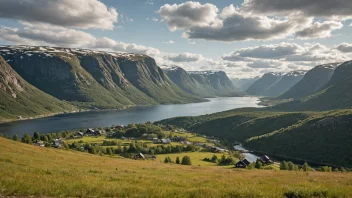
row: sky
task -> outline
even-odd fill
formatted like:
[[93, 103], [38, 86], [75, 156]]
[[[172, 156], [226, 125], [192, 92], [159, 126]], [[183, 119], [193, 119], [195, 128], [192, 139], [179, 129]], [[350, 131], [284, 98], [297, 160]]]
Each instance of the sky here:
[[352, 56], [352, 1], [348, 0], [231, 0], [186, 1], [146, 0], [6, 0], [0, 0], [0, 45], [37, 45], [95, 49], [96, 50], [141, 53], [146, 54], [154, 58], [159, 66], [179, 66], [188, 71], [220, 70], [225, 72], [232, 78], [246, 78], [260, 76], [268, 72], [287, 72], [295, 70], [308, 70], [317, 65], [350, 60]]

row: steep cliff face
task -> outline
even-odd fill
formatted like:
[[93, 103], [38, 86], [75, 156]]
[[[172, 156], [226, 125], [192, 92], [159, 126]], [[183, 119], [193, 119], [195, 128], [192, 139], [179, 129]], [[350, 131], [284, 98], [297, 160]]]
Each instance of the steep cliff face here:
[[122, 53], [115, 53], [78, 49], [43, 47], [19, 46], [9, 46], [5, 47], [0, 47], [0, 53], [8, 62], [15, 71], [27, 81], [39, 89], [61, 100], [69, 101], [74, 104], [82, 108], [93, 109], [93, 108], [106, 109], [124, 108], [129, 106], [138, 105], [152, 105], [160, 103], [176, 103], [199, 102], [203, 100], [185, 92], [175, 85], [157, 65], [153, 59], [145, 55]]
[[335, 70], [333, 75], [328, 83], [321, 88], [316, 92], [308, 96], [295, 100], [291, 102], [278, 105], [273, 107], [274, 109], [287, 110], [326, 110], [337, 109], [352, 108], [352, 75], [351, 77], [352, 69], [352, 61], [347, 61], [338, 66]]
[[201, 84], [205, 85], [210, 88], [211, 91], [215, 93], [216, 96], [241, 96], [242, 94], [234, 85], [230, 79], [228, 77], [225, 72], [221, 71], [190, 71], [192, 72], [188, 72], [191, 76]]
[[303, 78], [295, 85], [286, 92], [278, 97], [280, 99], [285, 99], [292, 98], [296, 99], [311, 95], [312, 94], [317, 91], [329, 82], [333, 74], [335, 69], [340, 63], [332, 63], [330, 64], [326, 64], [317, 66], [307, 72]]
[[285, 73], [275, 72], [272, 72], [264, 74], [259, 80], [258, 80], [251, 85], [246, 91], [248, 94], [253, 95], [264, 95], [266, 90], [267, 90], [281, 80], [281, 79], [284, 74]]
[[124, 104], [134, 105], [133, 104], [143, 105], [158, 104], [155, 100], [136, 88], [133, 84], [129, 82], [127, 78], [124, 75], [119, 66], [119, 62], [117, 61], [116, 54], [100, 53], [76, 53], [76, 54], [80, 61], [81, 66], [88, 72], [89, 72], [96, 81], [102, 86], [114, 95], [114, 98]]
[[302, 70], [298, 70], [296, 71], [292, 71], [285, 74], [282, 77], [279, 81], [269, 88], [263, 92], [263, 95], [266, 96], [274, 97], [279, 95], [285, 92], [297, 83], [303, 78], [307, 71]]
[[155, 60], [147, 56], [143, 55], [136, 55], [132, 57], [118, 57], [117, 60], [122, 71], [127, 79], [136, 87], [143, 92], [157, 101], [161, 103], [175, 103], [194, 102], [205, 101], [200, 99], [195, 96], [185, 92], [175, 84], [171, 81], [161, 68], [156, 65]]
[[22, 47], [24, 48], [18, 47], [10, 48], [10, 53], [6, 53], [4, 57], [12, 67], [18, 73], [27, 81], [41, 90], [59, 99], [74, 102], [78, 105], [87, 108], [121, 108], [126, 104], [114, 98], [113, 94], [104, 89], [80, 64], [80, 60], [68, 49], [35, 47]]
[[178, 86], [184, 91], [200, 97], [206, 98], [215, 97], [217, 96], [216, 90], [212, 88], [206, 79], [197, 81], [197, 80], [188, 73], [182, 68], [177, 66], [174, 66], [170, 67], [164, 66], [163, 69], [169, 78]]
[[15, 119], [19, 116], [24, 117], [29, 117], [43, 115], [48, 115], [54, 113], [65, 112], [69, 112], [77, 110], [74, 106], [61, 101], [39, 90], [28, 83], [15, 72], [9, 64], [0, 56], [0, 120]]

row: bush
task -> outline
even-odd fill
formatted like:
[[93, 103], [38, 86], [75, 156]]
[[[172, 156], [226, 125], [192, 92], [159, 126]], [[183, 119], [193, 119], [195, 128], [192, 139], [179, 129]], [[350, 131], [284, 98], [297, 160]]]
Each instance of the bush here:
[[24, 134], [22, 138], [21, 142], [28, 144], [32, 144], [32, 137], [26, 134]]
[[262, 167], [262, 163], [257, 159], [256, 163], [255, 164], [255, 168], [257, 169], [261, 169]]
[[176, 164], [180, 164], [180, 160], [178, 156], [177, 156], [176, 160]]
[[181, 164], [184, 165], [191, 165], [192, 163], [191, 162], [191, 158], [188, 156], [184, 156], [182, 159], [182, 160]]
[[165, 157], [164, 162], [165, 163], [172, 163], [172, 161], [170, 157]]
[[212, 162], [216, 163], [218, 161], [218, 157], [215, 155], [214, 154], [211, 160]]

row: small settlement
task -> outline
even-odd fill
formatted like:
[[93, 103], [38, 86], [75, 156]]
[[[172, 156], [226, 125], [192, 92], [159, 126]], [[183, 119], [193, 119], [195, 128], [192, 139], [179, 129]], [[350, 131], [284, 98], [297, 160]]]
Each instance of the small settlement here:
[[[243, 159], [241, 160], [235, 164], [235, 168], [245, 168], [251, 164], [252, 163], [247, 160], [247, 159]], [[269, 165], [275, 163], [266, 155], [261, 156], [263, 157], [256, 159], [259, 160], [262, 164], [263, 165]]]

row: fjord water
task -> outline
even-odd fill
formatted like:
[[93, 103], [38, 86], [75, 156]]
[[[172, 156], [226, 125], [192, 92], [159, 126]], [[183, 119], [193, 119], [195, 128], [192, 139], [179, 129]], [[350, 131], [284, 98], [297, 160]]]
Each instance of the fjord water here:
[[259, 107], [258, 103], [259, 99], [255, 97], [229, 97], [225, 98], [211, 98], [209, 102], [185, 104], [179, 104], [161, 105], [149, 107], [137, 107], [119, 111], [94, 111], [70, 114], [65, 114], [49, 117], [31, 120], [18, 121], [14, 122], [0, 124], [0, 133], [6, 133], [10, 136], [17, 135], [22, 136], [24, 133], [31, 134], [36, 131], [42, 133], [56, 132], [64, 130], [68, 130], [92, 127], [105, 127], [115, 125], [126, 125], [130, 123], [141, 123], [151, 121], [151, 122], [173, 117], [182, 116], [195, 116], [214, 113], [242, 107]]

